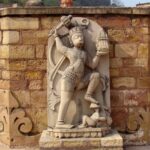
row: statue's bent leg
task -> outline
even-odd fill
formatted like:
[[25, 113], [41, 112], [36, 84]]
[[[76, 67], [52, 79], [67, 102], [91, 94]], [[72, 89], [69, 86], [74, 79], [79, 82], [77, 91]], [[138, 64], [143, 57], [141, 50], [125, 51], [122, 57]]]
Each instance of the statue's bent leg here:
[[100, 74], [97, 72], [95, 72], [91, 74], [89, 80], [89, 82], [86, 94], [85, 95], [85, 100], [89, 101], [90, 102], [98, 104], [98, 101], [97, 101], [92, 97], [98, 86], [100, 82]]
[[66, 115], [70, 101], [71, 101], [74, 91], [74, 86], [71, 82], [71, 81], [66, 79], [62, 79], [61, 84], [61, 98], [58, 114], [58, 120], [56, 126], [56, 128], [70, 128], [74, 127], [72, 125], [68, 125], [64, 123], [64, 119]]

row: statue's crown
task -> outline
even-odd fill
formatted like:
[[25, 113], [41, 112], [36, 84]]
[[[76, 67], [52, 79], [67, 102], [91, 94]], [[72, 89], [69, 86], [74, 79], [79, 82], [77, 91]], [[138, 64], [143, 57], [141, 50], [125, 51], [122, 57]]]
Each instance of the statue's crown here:
[[71, 28], [69, 32], [70, 36], [71, 36], [78, 33], [83, 34], [81, 27], [77, 26], [72, 28]]

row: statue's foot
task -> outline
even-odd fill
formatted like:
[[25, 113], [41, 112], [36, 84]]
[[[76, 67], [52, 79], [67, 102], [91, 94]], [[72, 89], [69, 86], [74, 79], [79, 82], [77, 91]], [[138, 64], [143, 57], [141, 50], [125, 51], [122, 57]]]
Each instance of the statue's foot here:
[[55, 127], [55, 128], [60, 129], [69, 129], [74, 128], [74, 125], [68, 124], [61, 124], [57, 123]]
[[86, 128], [86, 126], [82, 124], [81, 123], [78, 127], [79, 129]]
[[85, 100], [92, 103], [99, 104], [99, 102], [94, 99], [91, 95], [86, 94], [84, 98]]

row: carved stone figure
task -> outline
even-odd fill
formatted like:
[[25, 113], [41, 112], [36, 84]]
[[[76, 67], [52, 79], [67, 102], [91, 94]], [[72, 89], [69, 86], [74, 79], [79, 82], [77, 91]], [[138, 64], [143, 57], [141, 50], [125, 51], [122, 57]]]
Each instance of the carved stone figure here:
[[111, 126], [112, 120], [110, 114], [110, 99], [109, 76], [109, 55], [108, 57], [109, 49], [108, 38], [106, 33], [103, 28], [93, 21], [86, 18], [76, 17], [69, 16], [62, 16], [57, 26], [50, 30], [48, 42], [48, 63], [47, 67], [48, 75], [48, 90], [47, 94], [48, 102], [48, 129], [43, 132], [39, 142], [41, 148], [68, 149], [89, 149], [99, 149], [104, 148], [108, 149], [115, 148], [114, 143], [119, 143], [122, 149], [122, 138], [115, 132], [111, 133]]
[[[90, 30], [91, 23], [88, 19], [82, 18], [73, 18], [70, 16], [62, 17], [60, 22], [57, 27], [51, 30], [50, 32], [49, 51], [48, 55], [49, 61], [50, 66], [48, 66], [49, 73], [48, 82], [49, 85], [48, 90], [48, 100], [49, 106], [51, 110], [49, 111], [56, 115], [57, 121], [52, 125], [56, 128], [61, 129], [70, 129], [75, 127], [79, 125], [82, 119], [81, 119], [84, 114], [80, 114], [76, 120], [74, 124], [70, 123], [67, 123], [67, 113], [69, 109], [71, 101], [76, 97], [83, 96], [79, 103], [85, 101], [86, 105], [93, 104], [99, 106], [100, 112], [99, 117], [105, 120], [107, 115], [105, 109], [105, 108], [110, 106], [104, 106], [104, 96], [108, 87], [108, 76], [105, 75], [98, 70], [99, 63], [102, 57], [106, 57], [109, 51], [109, 48], [107, 35], [101, 27], [99, 31], [95, 38], [94, 43], [92, 40], [92, 50], [85, 46], [90, 44], [90, 39], [87, 39], [87, 35]], [[61, 56], [57, 61], [56, 59], [56, 64], [53, 62], [55, 58], [52, 58], [52, 52], [58, 59], [58, 55]], [[88, 111], [91, 113], [89, 106], [84, 109], [84, 105], [80, 110], [89, 109]], [[55, 78], [59, 81], [59, 87], [56, 87], [56, 83]], [[59, 103], [59, 108], [55, 105]], [[96, 96], [97, 92], [100, 96]], [[92, 38], [92, 34], [94, 33], [90, 33]], [[49, 67], [52, 68], [50, 71]], [[98, 92], [98, 88], [99, 90], [99, 94]]]

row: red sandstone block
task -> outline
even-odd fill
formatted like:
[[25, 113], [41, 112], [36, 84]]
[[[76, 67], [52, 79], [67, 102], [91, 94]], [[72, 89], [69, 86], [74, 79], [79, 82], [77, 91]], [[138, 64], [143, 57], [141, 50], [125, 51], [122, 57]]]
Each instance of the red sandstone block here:
[[126, 130], [126, 126], [128, 115], [128, 109], [123, 107], [121, 108], [112, 108], [112, 113], [111, 114], [113, 122], [112, 126], [114, 127], [119, 131], [125, 131]]
[[120, 69], [120, 76], [125, 77], [140, 77], [142, 73], [141, 68], [140, 67], [136, 67], [128, 68], [123, 67], [121, 68]]
[[124, 91], [122, 90], [111, 90], [111, 104], [112, 108], [114, 106], [121, 106], [119, 107], [123, 106], [124, 98]]
[[146, 90], [138, 89], [136, 90], [125, 90], [124, 93], [124, 105], [127, 106], [143, 106], [148, 105], [148, 91]]
[[138, 78], [137, 83], [137, 87], [140, 88], [150, 88], [150, 77], [140, 77], [142, 78]]
[[101, 17], [98, 19], [98, 23], [104, 27], [126, 27], [131, 26], [131, 19], [128, 17], [121, 16], [117, 16], [113, 17], [114, 16], [110, 17], [111, 16], [108, 17], [104, 16], [106, 17]]
[[25, 90], [27, 87], [27, 81], [25, 80], [21, 80], [17, 81], [10, 81], [10, 89], [13, 90]]

